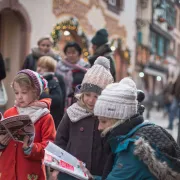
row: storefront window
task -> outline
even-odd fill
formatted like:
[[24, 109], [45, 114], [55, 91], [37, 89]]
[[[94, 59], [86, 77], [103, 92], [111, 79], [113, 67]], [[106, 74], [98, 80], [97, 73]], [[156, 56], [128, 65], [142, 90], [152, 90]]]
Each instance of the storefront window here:
[[176, 11], [174, 7], [172, 7], [174, 6], [170, 4], [166, 4], [166, 17], [168, 24], [174, 27], [175, 27], [176, 21]]
[[157, 54], [160, 56], [164, 56], [164, 38], [160, 36], [158, 38], [158, 49], [156, 50], [158, 50]]
[[153, 53], [156, 53], [156, 34], [153, 32], [151, 32], [151, 49]]

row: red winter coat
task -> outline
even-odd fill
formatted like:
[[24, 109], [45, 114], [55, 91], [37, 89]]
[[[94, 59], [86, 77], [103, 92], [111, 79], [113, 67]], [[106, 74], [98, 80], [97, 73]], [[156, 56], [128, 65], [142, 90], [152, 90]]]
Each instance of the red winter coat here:
[[[19, 142], [15, 142], [14, 140], [11, 140], [6, 148], [5, 148], [0, 156], [0, 180], [44, 180], [46, 179], [45, 172], [45, 167], [42, 162], [44, 155], [44, 149], [46, 146], [48, 141], [54, 141], [55, 135], [55, 128], [53, 119], [51, 115], [50, 114], [46, 114], [46, 115], [40, 118], [35, 124], [35, 137], [34, 142], [31, 153], [28, 156], [24, 154], [22, 147], [23, 144]], [[5, 112], [4, 116], [5, 118], [10, 116], [17, 115], [18, 113], [16, 107], [11, 108]], [[48, 103], [48, 107], [50, 104], [50, 100], [46, 99], [46, 103]]]

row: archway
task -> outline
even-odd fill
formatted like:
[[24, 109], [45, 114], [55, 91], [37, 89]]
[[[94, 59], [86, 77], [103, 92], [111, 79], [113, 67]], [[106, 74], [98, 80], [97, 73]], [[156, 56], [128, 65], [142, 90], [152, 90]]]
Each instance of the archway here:
[[63, 51], [62, 53], [64, 47], [66, 43], [70, 41], [74, 41], [78, 43], [81, 46], [83, 54], [82, 55], [85, 61], [86, 61], [89, 59], [87, 58], [89, 54], [88, 49], [88, 43], [89, 43], [88, 39], [86, 35], [83, 31], [77, 19], [73, 17], [71, 17], [71, 18], [67, 20], [60, 23], [57, 23], [55, 27], [54, 26], [52, 33], [51, 31], [51, 35], [54, 41], [54, 47], [62, 57], [64, 56]]
[[22, 65], [26, 55], [28, 53], [29, 47], [29, 41], [31, 29], [30, 21], [28, 16], [26, 12], [23, 7], [19, 4], [17, 0], [4, 0], [0, 2], [0, 50], [2, 53], [5, 61], [6, 69], [7, 76], [4, 81], [8, 96], [8, 102], [6, 108], [13, 106], [14, 102], [14, 97], [11, 87], [10, 89], [10, 84], [12, 81], [15, 75], [20, 69]]

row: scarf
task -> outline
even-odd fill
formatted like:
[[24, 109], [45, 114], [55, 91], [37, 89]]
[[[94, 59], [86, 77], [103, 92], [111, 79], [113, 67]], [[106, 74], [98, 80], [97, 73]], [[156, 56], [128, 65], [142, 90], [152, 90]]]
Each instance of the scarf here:
[[70, 106], [67, 110], [67, 113], [71, 121], [74, 122], [74, 123], [79, 121], [80, 120], [93, 115], [93, 113], [88, 111], [87, 109], [80, 106], [79, 103], [74, 103], [74, 104]]
[[85, 68], [89, 68], [89, 64], [82, 59], [80, 59], [76, 64], [72, 64], [67, 61], [68, 60], [60, 61], [58, 62], [56, 70], [57, 74], [59, 74], [63, 76], [64, 78], [64, 80], [66, 87], [67, 96], [73, 92], [72, 86], [73, 82], [73, 75], [72, 70], [79, 70], [83, 72], [85, 72], [88, 70]]
[[29, 115], [29, 116], [31, 119], [34, 125], [41, 117], [42, 117], [49, 113], [50, 111], [47, 109], [48, 107], [46, 103], [38, 101], [36, 101], [30, 104], [29, 105], [29, 106], [24, 108], [20, 107], [19, 107], [17, 103], [15, 105], [19, 114], [22, 115]]

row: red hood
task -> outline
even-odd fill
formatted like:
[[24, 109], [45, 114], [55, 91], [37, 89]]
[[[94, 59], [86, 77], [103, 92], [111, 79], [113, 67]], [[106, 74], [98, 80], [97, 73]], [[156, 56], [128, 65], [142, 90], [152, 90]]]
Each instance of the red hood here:
[[46, 98], [39, 100], [39, 102], [42, 102], [46, 103], [48, 109], [50, 110], [50, 108], [52, 100], [49, 98]]

